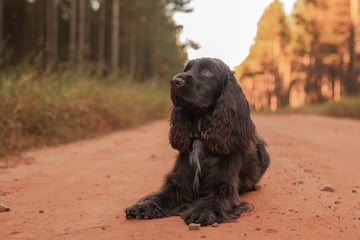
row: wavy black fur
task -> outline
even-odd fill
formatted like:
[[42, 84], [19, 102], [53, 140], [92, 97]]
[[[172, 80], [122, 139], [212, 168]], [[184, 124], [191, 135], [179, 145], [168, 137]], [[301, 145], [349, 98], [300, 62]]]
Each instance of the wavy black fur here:
[[249, 105], [241, 88], [228, 66], [218, 59], [208, 58], [202, 58], [189, 61], [183, 72], [176, 75], [171, 81], [171, 96], [174, 106], [171, 116], [169, 138], [172, 147], [180, 151], [174, 167], [166, 177], [164, 184], [160, 190], [143, 198], [125, 211], [127, 219], [145, 219], [158, 218], [176, 215], [180, 215], [187, 224], [194, 223], [205, 225], [233, 220], [240, 216], [242, 212], [248, 210], [250, 205], [240, 201], [239, 194], [253, 190], [269, 165], [270, 159], [265, 147], [264, 141], [258, 137], [254, 124], [251, 119]]

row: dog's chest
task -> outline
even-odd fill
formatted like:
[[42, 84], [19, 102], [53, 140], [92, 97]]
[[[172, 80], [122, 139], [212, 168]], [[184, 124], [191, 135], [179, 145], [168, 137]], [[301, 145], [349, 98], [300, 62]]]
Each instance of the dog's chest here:
[[203, 156], [203, 148], [204, 148], [202, 140], [196, 139], [193, 141], [193, 144], [192, 149], [189, 155], [189, 161], [190, 165], [194, 171], [193, 189], [196, 191], [198, 191], [200, 184], [201, 166], [201, 160]]
[[204, 131], [205, 133], [209, 120], [209, 115], [205, 115], [200, 118], [196, 117], [193, 121], [192, 128], [192, 146], [191, 150], [189, 154], [189, 162], [191, 166], [194, 171], [193, 188], [196, 191], [198, 191], [200, 186], [200, 178], [203, 173], [204, 175], [204, 171], [203, 167], [205, 166], [206, 156], [205, 149], [205, 145], [203, 141]]

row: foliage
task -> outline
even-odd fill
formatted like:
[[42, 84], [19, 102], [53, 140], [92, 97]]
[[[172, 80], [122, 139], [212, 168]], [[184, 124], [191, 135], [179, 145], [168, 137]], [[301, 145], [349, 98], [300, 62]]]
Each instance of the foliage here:
[[334, 101], [330, 100], [323, 103], [318, 103], [297, 108], [282, 108], [275, 112], [277, 113], [297, 113], [314, 114], [318, 114], [336, 117], [342, 117], [349, 118], [360, 119], [360, 95], [356, 95], [358, 96], [353, 96], [345, 97], [339, 101]]
[[193, 9], [188, 7], [187, 5], [192, 1], [190, 0], [166, 0], [166, 5], [169, 10], [171, 13], [178, 12], [186, 12], [184, 13], [192, 12], [193, 10]]
[[137, 83], [127, 80], [120, 81], [116, 78], [110, 78], [97, 80], [84, 75], [79, 75], [71, 71], [49, 75], [45, 77], [37, 76], [37, 73], [30, 68], [23, 68], [20, 74], [13, 73], [0, 75], [0, 156], [21, 151], [35, 147], [39, 147], [63, 143], [89, 137], [132, 126], [165, 116], [169, 108], [169, 99], [166, 86], [157, 80], [150, 81], [145, 83]]
[[[190, 0], [59, 0], [43, 0], [23, 1], [3, 0], [3, 26], [0, 42], [6, 42], [6, 48], [8, 52], [12, 51], [11, 57], [0, 63], [0, 67], [16, 65], [26, 57], [31, 56], [31, 62], [43, 67], [42, 71], [58, 70], [59, 66], [70, 63], [73, 68], [82, 67], [84, 65], [93, 67], [93, 72], [101, 76], [114, 74], [113, 63], [114, 56], [118, 56], [118, 64], [119, 71], [129, 76], [136, 81], [144, 81], [154, 78], [171, 76], [173, 72], [180, 70], [187, 57], [185, 50], [185, 45], [181, 44], [178, 37], [181, 28], [173, 22], [172, 16], [176, 11], [188, 12], [192, 10], [188, 7]], [[119, 3], [119, 16], [117, 21], [113, 19], [115, 15], [114, 6], [115, 1]], [[118, 32], [118, 43], [113, 39]], [[114, 25], [114, 21], [118, 23]]]
[[[273, 71], [274, 66], [276, 59], [276, 52], [281, 49], [285, 49], [290, 40], [290, 30], [287, 18], [283, 10], [283, 5], [279, 0], [275, 0], [266, 8], [258, 23], [258, 28], [254, 43], [251, 47], [249, 54], [245, 61], [236, 69], [236, 73], [239, 80], [244, 75], [252, 75], [260, 72], [269, 71]], [[275, 49], [279, 47], [279, 50]]]
[[188, 45], [179, 42], [179, 34], [182, 28], [173, 21], [172, 15], [177, 11], [186, 12], [192, 11], [188, 6], [191, 0], [44, 0], [23, 1], [2, 0], [0, 6], [1, 10], [0, 43], [0, 156], [36, 147], [58, 144], [101, 134], [142, 123], [164, 116], [169, 108], [168, 79], [182, 68], [187, 57], [185, 49]]
[[356, 22], [359, 12], [357, 0], [348, 1], [344, 0], [327, 1], [323, 0], [297, 0], [294, 5], [293, 12], [289, 17], [285, 16], [280, 1], [274, 0], [264, 12], [258, 23], [258, 31], [248, 56], [235, 70], [237, 78], [247, 86], [251, 86], [251, 91], [258, 91], [251, 100], [261, 107], [282, 107], [295, 102], [295, 105], [322, 101], [342, 95], [356, 94], [360, 86], [358, 78], [360, 68], [357, 63], [360, 53], [356, 39], [360, 37]]

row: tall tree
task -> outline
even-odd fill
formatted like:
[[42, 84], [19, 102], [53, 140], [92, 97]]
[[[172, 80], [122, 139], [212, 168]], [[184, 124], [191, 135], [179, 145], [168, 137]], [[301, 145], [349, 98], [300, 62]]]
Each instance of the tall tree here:
[[[318, 13], [318, 0], [311, 1], [307, 0], [298, 0], [294, 6], [293, 16], [295, 25], [294, 38], [294, 43], [293, 48], [295, 53], [304, 59], [309, 59], [304, 61], [303, 68], [306, 73], [306, 81], [305, 90], [307, 97], [307, 102], [317, 101], [321, 95], [320, 76], [320, 53], [319, 54], [320, 46], [320, 25], [317, 17]], [[319, 69], [316, 71], [315, 66]]]
[[133, 5], [129, 5], [129, 9], [128, 10], [131, 17], [127, 17], [133, 20], [128, 23], [129, 24], [122, 24], [124, 25], [122, 26], [127, 25], [127, 36], [129, 49], [128, 54], [128, 58], [127, 62], [129, 75], [133, 78], [136, 78], [137, 62], [137, 54], [138, 56], [137, 43], [138, 39], [136, 30], [139, 23], [138, 22], [138, 18], [133, 18], [134, 14], [136, 17], [136, 11], [138, 3], [138, 0], [134, 0], [132, 1]]
[[58, 49], [58, 0], [47, 0], [46, 3], [46, 47], [45, 51], [46, 57], [45, 56], [46, 62], [46, 67], [47, 71], [50, 71], [55, 65], [57, 61]]
[[111, 37], [112, 41], [111, 44], [112, 48], [111, 61], [111, 69], [113, 74], [115, 74], [118, 72], [119, 64], [119, 25], [120, 5], [120, 0], [113, 0], [112, 11], [113, 9], [112, 16], [112, 33]]
[[348, 77], [346, 78], [345, 85], [346, 93], [351, 95], [356, 94], [358, 93], [358, 89], [359, 89], [357, 81], [357, 72], [356, 67], [357, 63], [356, 50], [356, 41], [357, 43], [356, 34], [356, 29], [358, 21], [358, 17], [359, 7], [358, 0], [350, 0], [350, 27], [349, 48], [349, 52], [350, 58], [348, 72]]
[[73, 62], [75, 61], [77, 41], [77, 8], [78, 0], [71, 0], [70, 3], [70, 38], [69, 43], [70, 47], [70, 61]]
[[278, 64], [280, 55], [285, 55], [287, 47], [290, 41], [291, 34], [287, 17], [284, 12], [283, 5], [280, 1], [274, 0], [265, 10], [258, 23], [258, 28], [255, 39], [254, 44], [251, 46], [249, 55], [246, 59], [236, 70], [237, 77], [241, 80], [242, 77], [252, 75], [263, 75], [263, 81], [268, 83], [266, 89], [264, 89], [264, 93], [267, 97], [269, 106], [272, 99], [276, 99], [276, 103], [271, 103], [277, 105], [286, 104], [288, 100], [282, 85], [283, 82], [279, 73], [279, 64]]
[[254, 74], [258, 72], [264, 71], [273, 71], [274, 65], [276, 63], [275, 58], [279, 51], [284, 51], [290, 39], [290, 31], [286, 16], [284, 12], [282, 3], [278, 0], [274, 0], [265, 10], [258, 23], [258, 28], [254, 43], [251, 47], [249, 55], [240, 68], [244, 71], [244, 74]]
[[2, 43], [3, 39], [3, 9], [4, 3], [3, 5], [3, 0], [0, 0], [0, 44]]
[[105, 49], [106, 37], [106, 0], [103, 0], [99, 3], [101, 4], [100, 7], [99, 12], [100, 10], [99, 17], [99, 30], [98, 49], [98, 61], [99, 65], [98, 69], [101, 76], [104, 72], [106, 63]]
[[338, 3], [345, 2], [342, 0], [338, 1], [314, 0], [298, 0], [294, 7], [293, 16], [295, 24], [294, 35], [295, 40], [293, 46], [294, 53], [303, 59], [302, 67], [306, 75], [306, 82], [305, 86], [306, 100], [308, 103], [321, 100], [326, 96], [323, 96], [322, 87], [325, 84], [323, 80], [331, 77], [332, 84], [334, 89], [334, 82], [336, 77], [334, 63], [339, 61], [339, 55], [341, 56], [340, 46], [348, 34], [348, 27], [345, 35], [336, 33], [336, 25], [333, 19], [338, 19], [339, 15], [337, 12], [339, 7]]
[[[259, 88], [263, 88], [268, 82], [274, 82], [275, 86], [269, 89], [275, 89], [275, 94], [284, 84], [284, 80], [277, 81], [283, 60], [282, 55], [286, 54], [284, 66], [291, 71], [285, 71], [289, 77], [291, 86], [296, 86], [294, 90], [301, 93], [296, 95], [302, 99], [303, 103], [310, 103], [330, 98], [339, 99], [341, 85], [343, 89], [342, 94], [356, 94], [360, 86], [358, 81], [359, 69], [356, 62], [360, 57], [360, 48], [357, 44], [357, 39], [360, 35], [356, 28], [358, 24], [359, 0], [296, 0], [291, 17], [291, 42], [283, 49], [283, 37], [278, 33], [277, 41], [271, 42], [272, 31], [277, 29], [276, 25], [269, 16], [276, 16], [275, 12], [267, 15], [271, 5], [264, 13], [258, 25], [258, 32], [253, 45], [247, 58], [236, 70], [237, 77], [241, 80], [246, 78], [247, 84], [249, 79], [254, 78], [248, 86], [253, 86], [259, 82], [264, 82]], [[280, 58], [275, 57], [280, 52]], [[266, 78], [273, 79], [266, 82]], [[277, 5], [275, 0], [272, 5]], [[276, 59], [273, 63], [270, 59]], [[272, 52], [270, 46], [273, 46]]]
[[86, 23], [85, 25], [86, 17], [86, 0], [79, 0], [79, 16], [78, 21], [79, 19], [78, 26], [78, 52], [78, 62], [80, 65], [83, 64], [85, 55], [86, 45], [86, 41], [85, 43], [86, 37], [86, 29], [85, 31]]
[[[7, 64], [15, 64], [25, 57], [31, 55], [34, 51], [44, 53], [44, 62], [47, 68], [51, 68], [56, 62], [69, 61], [74, 65], [80, 65], [86, 62], [88, 67], [95, 73], [103, 66], [108, 66], [109, 72], [121, 72], [141, 81], [153, 78], [154, 76], [163, 77], [180, 69], [186, 57], [184, 46], [180, 43], [178, 38], [181, 27], [177, 26], [171, 16], [176, 11], [190, 11], [187, 6], [190, 0], [77, 0], [61, 0], [9, 1], [4, 1], [5, 8], [4, 13], [4, 35], [10, 40], [8, 45], [14, 52]], [[60, 3], [57, 10], [51, 8], [56, 1]], [[17, 26], [23, 26], [24, 31], [19, 31]], [[59, 52], [59, 57], [54, 50]]]

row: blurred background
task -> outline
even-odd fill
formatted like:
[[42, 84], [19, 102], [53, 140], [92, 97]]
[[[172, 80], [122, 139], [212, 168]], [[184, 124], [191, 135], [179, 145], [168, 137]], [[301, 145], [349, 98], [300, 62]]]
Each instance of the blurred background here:
[[176, 24], [172, 17], [175, 12], [190, 12], [186, 5], [191, 1], [183, 0], [0, 0], [0, 156], [31, 148], [57, 144], [95, 136], [167, 116], [170, 108], [168, 85], [170, 77], [182, 69], [187, 57], [185, 48], [193, 43], [180, 43], [177, 38], [182, 27]]
[[273, 1], [265, 10], [258, 23], [258, 28], [254, 43], [251, 47], [249, 55], [236, 69], [236, 75], [246, 90], [249, 99], [255, 109], [264, 109], [269, 108], [273, 110], [283, 106], [297, 107], [307, 104], [331, 99], [339, 101], [342, 96], [359, 94], [359, 65], [360, 47], [359, 42], [360, 32], [358, 27], [359, 19], [359, 0], [334, 0], [330, 1], [320, 0], [296, 0], [290, 16], [285, 16], [280, 1]]
[[[171, 105], [168, 92], [168, 79], [183, 68], [183, 64], [190, 58], [199, 56], [220, 57], [232, 67], [238, 80], [242, 86], [254, 111], [300, 112], [325, 113], [331, 115], [360, 118], [359, 75], [360, 47], [360, 31], [358, 26], [360, 5], [360, 0], [284, 0], [285, 4], [278, 0], [241, 1], [189, 0], [0, 0], [0, 156], [31, 148], [57, 144], [95, 136], [168, 116]], [[232, 56], [220, 55], [229, 48]], [[216, 41], [207, 46], [209, 39]], [[238, 50], [236, 46], [242, 46], [244, 50]], [[238, 41], [237, 33], [242, 33]]]
[[144, 81], [155, 76], [165, 77], [171, 72], [178, 70], [177, 66], [182, 65], [186, 58], [184, 47], [175, 40], [181, 27], [176, 25], [172, 19], [173, 13], [177, 11], [188, 11], [185, 7], [187, 1], [167, 0], [63, 0], [1, 0], [0, 4], [1, 63], [2, 68], [17, 65], [21, 63], [27, 63], [45, 72], [60, 71], [80, 66], [92, 71], [94, 75], [101, 77], [113, 74], [127, 75], [137, 81]]

